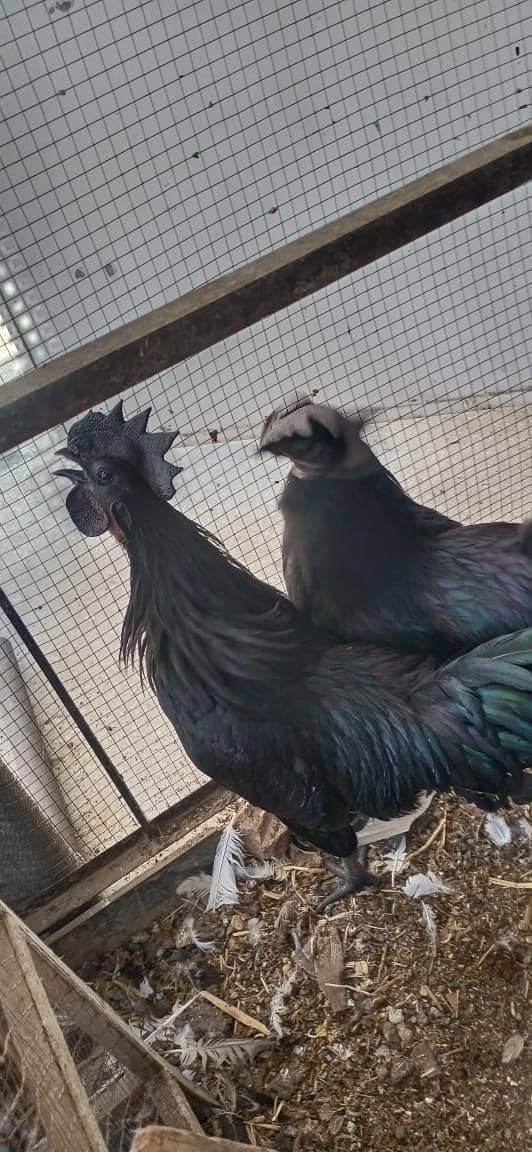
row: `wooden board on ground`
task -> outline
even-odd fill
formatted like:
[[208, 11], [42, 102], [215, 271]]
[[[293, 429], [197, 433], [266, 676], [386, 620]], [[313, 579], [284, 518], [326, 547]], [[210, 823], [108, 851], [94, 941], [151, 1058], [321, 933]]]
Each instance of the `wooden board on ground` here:
[[[150, 1126], [136, 1134], [132, 1145], [131, 1152], [241, 1152], [246, 1147], [240, 1143], [217, 1138], [211, 1138], [204, 1135], [200, 1136], [181, 1130]], [[260, 1152], [272, 1152], [265, 1146], [252, 1145]]]

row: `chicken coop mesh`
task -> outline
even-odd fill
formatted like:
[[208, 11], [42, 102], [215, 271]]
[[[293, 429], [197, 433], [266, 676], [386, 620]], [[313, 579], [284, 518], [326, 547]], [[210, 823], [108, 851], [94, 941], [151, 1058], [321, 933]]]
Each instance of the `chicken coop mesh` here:
[[[2, 979], [2, 1002], [7, 1011], [0, 1028], [0, 1149], [4, 1152], [59, 1152], [70, 1147], [83, 1152], [129, 1152], [135, 1132], [160, 1118], [150, 1085], [135, 1075], [109, 1049], [115, 1044], [112, 1032], [106, 1033], [103, 1021], [98, 1042], [74, 1022], [69, 1013], [70, 1005], [68, 993], [63, 989], [60, 997], [47, 998], [46, 1029], [36, 1027], [33, 1005], [27, 1005], [27, 990], [24, 979], [18, 973], [10, 980]], [[78, 1078], [89, 1102], [80, 1111], [72, 1106], [72, 1081]], [[155, 1030], [155, 1021], [149, 1026], [147, 1013], [139, 1012], [131, 1023], [139, 1036]], [[67, 1048], [59, 1061], [48, 1041], [58, 1028]], [[50, 1109], [53, 1109], [55, 1133], [61, 1145], [53, 1143], [54, 1135], [50, 1136]], [[16, 1028], [10, 1015], [9, 1005], [17, 1005]], [[65, 1073], [65, 1061], [72, 1061], [72, 1072], [68, 1077]], [[21, 1047], [20, 1038], [27, 1035], [27, 1050]], [[99, 1130], [103, 1143], [97, 1143]]]
[[[0, 28], [4, 216], [0, 225], [1, 372], [4, 379], [103, 333], [529, 120], [526, 55], [532, 29], [530, 4], [492, 0], [391, 4], [234, 2], [182, 4], [123, 0], [111, 10], [102, 2], [46, 5], [5, 0]], [[364, 415], [371, 444], [413, 496], [463, 520], [518, 519], [529, 512], [532, 487], [529, 276], [531, 253], [529, 192], [523, 187], [123, 394], [128, 413], [153, 405], [152, 426], [180, 429], [171, 457], [185, 468], [177, 483], [178, 506], [214, 532], [259, 575], [280, 584], [279, 519], [275, 508], [283, 470], [256, 457], [257, 432], [271, 409], [304, 394]], [[80, 538], [64, 510], [64, 484], [52, 477], [53, 452], [66, 437], [61, 425], [7, 453], [0, 462], [3, 498], [0, 514], [2, 584], [149, 818], [199, 787], [203, 780], [181, 751], [155, 700], [117, 667], [119, 629], [127, 597], [127, 562], [114, 542]], [[40, 783], [41, 807], [50, 814], [57, 786], [72, 846], [87, 858], [129, 833], [135, 821], [5, 621], [1, 633], [15, 654], [50, 770]], [[0, 675], [0, 705], [10, 711], [11, 672]]]

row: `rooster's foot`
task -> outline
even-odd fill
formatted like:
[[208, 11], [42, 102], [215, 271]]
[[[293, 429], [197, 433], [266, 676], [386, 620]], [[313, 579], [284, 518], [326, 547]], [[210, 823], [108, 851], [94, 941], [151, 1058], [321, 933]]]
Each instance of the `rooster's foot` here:
[[344, 883], [320, 902], [317, 908], [318, 913], [323, 912], [326, 908], [348, 896], [356, 893], [368, 886], [378, 886], [381, 882], [381, 878], [375, 874], [365, 869], [366, 850], [358, 850], [354, 855], [343, 860], [326, 860], [327, 870], [342, 879]]

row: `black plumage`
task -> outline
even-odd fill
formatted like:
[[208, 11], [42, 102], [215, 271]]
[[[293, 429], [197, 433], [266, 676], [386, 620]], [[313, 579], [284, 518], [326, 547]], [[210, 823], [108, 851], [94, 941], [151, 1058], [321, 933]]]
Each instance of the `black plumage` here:
[[190, 758], [201, 771], [257, 805], [278, 815], [293, 831], [348, 863], [348, 879], [333, 899], [371, 880], [356, 860], [356, 826], [369, 817], [387, 819], [414, 808], [422, 790], [454, 788], [484, 804], [498, 806], [528, 787], [522, 766], [532, 754], [532, 629], [497, 641], [439, 670], [412, 657], [356, 644], [331, 647], [327, 638], [312, 627], [284, 595], [253, 577], [207, 533], [159, 497], [132, 466], [110, 458], [97, 459], [94, 447], [88, 455], [77, 454], [83, 470], [62, 472], [74, 481], [87, 517], [101, 524], [100, 507], [109, 528], [125, 544], [131, 565], [131, 595], [123, 626], [121, 650], [124, 661], [138, 660]]
[[288, 595], [306, 616], [339, 641], [356, 639], [447, 659], [488, 639], [532, 624], [532, 527], [502, 523], [463, 526], [413, 501], [360, 437], [361, 423], [322, 406], [304, 405], [267, 421], [262, 438], [261, 449], [291, 459], [292, 466], [279, 504], [284, 518], [283, 563]]

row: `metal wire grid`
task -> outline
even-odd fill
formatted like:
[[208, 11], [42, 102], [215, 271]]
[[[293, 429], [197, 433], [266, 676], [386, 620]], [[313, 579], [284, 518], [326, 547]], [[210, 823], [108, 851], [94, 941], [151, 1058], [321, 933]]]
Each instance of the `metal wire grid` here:
[[[271, 11], [251, 3], [205, 18], [205, 4], [170, 13], [165, 5], [126, 6], [110, 23], [98, 3], [51, 18], [37, 5], [10, 11], [6, 29], [18, 38], [18, 110], [7, 99], [8, 127], [18, 150], [18, 169], [5, 169], [21, 206], [6, 213], [3, 274], [14, 303], [47, 308], [52, 324], [41, 323], [41, 358], [123, 321], [208, 278], [527, 119], [521, 101], [525, 7], [417, 5], [392, 21], [388, 4], [353, 13], [349, 5], [287, 6]], [[298, 393], [376, 414], [368, 436], [412, 494], [466, 519], [518, 518], [529, 509], [532, 480], [530, 458], [529, 353], [526, 244], [530, 245], [526, 191], [521, 190], [188, 362], [127, 393], [129, 411], [153, 403], [156, 424], [182, 430], [174, 458], [186, 466], [177, 492], [181, 508], [221, 535], [231, 549], [267, 579], [279, 583], [279, 540], [275, 501], [282, 473], [255, 458], [255, 434], [269, 409]], [[4, 457], [2, 529], [6, 585], [18, 608], [150, 816], [198, 786], [201, 778], [184, 758], [155, 701], [116, 669], [118, 634], [126, 598], [127, 565], [114, 544], [81, 540], [66, 517], [61, 487], [50, 476], [51, 452], [65, 434], [58, 428]], [[56, 726], [47, 734], [53, 756], [61, 765], [70, 807], [86, 816], [86, 849], [94, 852], [129, 830], [131, 823], [88, 753], [78, 745], [76, 760], [65, 749], [61, 716], [52, 710]], [[34, 673], [26, 670], [30, 690], [43, 716], [51, 704]]]
[[[10, 983], [3, 979], [3, 1004], [7, 1007], [9, 1025], [0, 1037], [0, 1138], [8, 1152], [36, 1152], [44, 1147], [43, 1113], [48, 1118], [52, 1105], [63, 1150], [68, 1147], [88, 1149], [87, 1136], [73, 1120], [71, 1100], [63, 1062], [54, 1061], [49, 1048], [35, 1027], [34, 1014], [24, 1004], [27, 994], [20, 972]], [[64, 989], [59, 1003], [58, 997], [49, 1002], [88, 1098], [90, 1108], [101, 1131], [105, 1148], [127, 1152], [136, 1131], [157, 1119], [157, 1111], [149, 1089], [105, 1048], [113, 1045], [114, 1035], [110, 1029], [106, 1035], [105, 1019], [100, 1019], [101, 1042], [96, 1046], [87, 1033], [75, 1025], [70, 1018], [71, 1000], [68, 990]], [[16, 1049], [13, 1037], [15, 1028], [18, 1036], [26, 1034], [32, 1041], [25, 1052]], [[105, 1099], [114, 1086], [115, 1092], [105, 1109]], [[57, 1077], [57, 1068], [61, 1069], [62, 1076]], [[126, 1088], [120, 1088], [122, 1077]]]
[[[20, 679], [3, 663], [0, 673], [0, 713], [1, 721], [0, 750], [6, 750], [2, 758], [12, 776], [20, 781], [31, 798], [81, 860], [86, 859], [135, 829], [136, 822], [55, 696], [44, 677], [31, 661], [9, 624], [2, 617], [0, 634], [9, 636], [20, 672]], [[22, 599], [24, 599], [24, 581], [22, 581]], [[87, 789], [87, 779], [91, 780], [91, 788]]]
[[[124, 0], [111, 13], [100, 0], [80, 7], [4, 0], [5, 17], [0, 27], [6, 69], [1, 77], [4, 219], [0, 242], [0, 280], [15, 316], [5, 314], [15, 338], [29, 342], [35, 362], [77, 344], [182, 292], [527, 120], [526, 45], [532, 18], [527, 0], [431, 3], [371, 4], [261, 1], [181, 4], [158, 0], [140, 5]], [[28, 335], [28, 316], [36, 326]]]
[[[65, 439], [60, 429], [3, 458], [6, 468], [2, 485], [5, 503], [0, 513], [4, 577], [24, 620], [120, 770], [124, 771], [148, 817], [166, 809], [200, 781], [199, 774], [180, 765], [180, 753], [171, 731], [151, 694], [142, 697], [136, 675], [123, 676], [117, 662], [120, 621], [127, 601], [127, 566], [119, 550], [98, 549], [87, 556], [83, 543], [66, 522], [57, 483], [50, 473], [55, 465], [52, 449]], [[56, 765], [60, 765], [60, 778], [68, 811], [86, 850], [95, 852], [133, 829], [134, 822], [87, 747], [32, 664], [24, 660], [24, 679]], [[14, 642], [15, 649], [22, 661], [22, 648]], [[45, 521], [40, 518], [46, 506]]]

